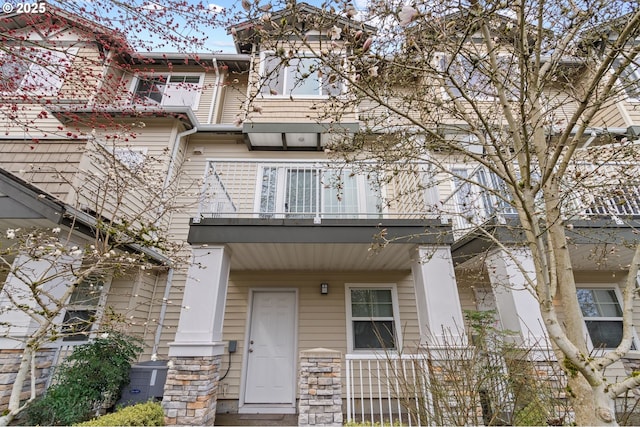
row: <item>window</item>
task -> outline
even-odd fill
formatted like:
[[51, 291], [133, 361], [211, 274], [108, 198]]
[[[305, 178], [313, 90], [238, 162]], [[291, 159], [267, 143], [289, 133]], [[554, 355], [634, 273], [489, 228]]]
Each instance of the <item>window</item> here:
[[262, 67], [263, 84], [261, 90], [263, 95], [279, 96], [334, 96], [342, 93], [342, 81], [336, 77], [329, 67], [322, 66], [318, 59], [310, 57], [301, 57], [290, 59], [285, 63], [279, 58], [271, 54], [265, 54]]
[[168, 74], [164, 75], [157, 75], [146, 77], [138, 77], [135, 82], [133, 102], [145, 105], [176, 106], [188, 106], [196, 111], [202, 89], [202, 74], [189, 74], [179, 75]]
[[507, 55], [498, 55], [498, 68], [500, 73], [492, 78], [493, 69], [491, 70], [488, 56], [466, 56], [458, 55], [452, 60], [444, 54], [440, 60], [440, 69], [444, 74], [449, 89], [448, 94], [454, 98], [460, 98], [463, 93], [470, 98], [491, 100], [497, 97], [497, 90], [495, 81], [500, 81], [507, 90], [508, 97], [512, 99], [517, 97], [518, 93], [515, 77], [518, 71], [513, 59]]
[[22, 94], [27, 93], [48, 96], [56, 95], [64, 82], [65, 76], [72, 61], [72, 57], [77, 53], [78, 48], [71, 48], [64, 51], [49, 50], [33, 48], [14, 53], [0, 54], [0, 92]]
[[140, 170], [143, 165], [145, 160], [146, 150], [145, 148], [114, 148], [114, 154], [115, 158], [123, 164], [129, 169], [134, 172]]
[[616, 348], [622, 339], [622, 308], [615, 288], [602, 288], [581, 288], [577, 289], [577, 294], [578, 300], [590, 339], [594, 348]]
[[397, 311], [395, 289], [395, 285], [364, 285], [360, 286], [347, 286], [348, 338], [350, 350], [385, 350], [396, 349], [399, 345]]
[[313, 166], [263, 166], [261, 175], [258, 211], [261, 217], [270, 217], [274, 215], [285, 215], [289, 217], [311, 217], [320, 212], [330, 218], [378, 217], [382, 210], [380, 189], [373, 179], [368, 178], [363, 175], [357, 175], [346, 169], [340, 170], [323, 169]]
[[628, 65], [625, 69], [621, 71], [619, 79], [623, 87], [629, 98], [636, 100], [640, 100], [640, 66], [632, 63], [633, 64]]
[[64, 335], [63, 341], [84, 341], [88, 340], [90, 332], [95, 321], [97, 309], [104, 285], [103, 281], [100, 277], [91, 276], [86, 279], [76, 286], [70, 298], [67, 310], [64, 317], [62, 331]]

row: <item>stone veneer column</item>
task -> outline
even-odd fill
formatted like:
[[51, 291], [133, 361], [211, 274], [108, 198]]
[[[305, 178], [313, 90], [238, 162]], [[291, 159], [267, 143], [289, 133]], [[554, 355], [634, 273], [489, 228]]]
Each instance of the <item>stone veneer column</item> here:
[[341, 378], [342, 356], [340, 352], [328, 349], [319, 348], [300, 352], [298, 426], [341, 426], [343, 421], [342, 410], [342, 391]]
[[170, 344], [169, 354], [170, 362], [162, 405], [165, 411], [165, 424], [182, 425], [213, 425], [215, 418], [220, 362], [224, 349], [224, 344], [221, 340], [230, 266], [230, 251], [222, 245], [209, 246], [193, 247], [193, 263], [189, 270], [184, 292], [179, 322], [174, 342]]
[[218, 378], [221, 356], [213, 356], [211, 357], [178, 357], [172, 358], [166, 380], [162, 405], [165, 412], [165, 425], [213, 425], [215, 419], [217, 400]]

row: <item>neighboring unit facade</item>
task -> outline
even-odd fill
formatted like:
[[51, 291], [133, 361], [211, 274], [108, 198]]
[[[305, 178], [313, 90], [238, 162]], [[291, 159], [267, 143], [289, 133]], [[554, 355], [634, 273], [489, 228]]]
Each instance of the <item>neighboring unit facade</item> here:
[[[516, 217], [495, 198], [474, 195], [452, 179], [434, 179], [425, 161], [407, 162], [398, 170], [380, 168], [373, 173], [370, 164], [337, 162], [325, 150], [336, 135], [355, 134], [364, 127], [362, 116], [355, 110], [335, 121], [322, 116], [322, 103], [344, 87], [326, 80], [300, 48], [297, 61], [280, 74], [272, 65], [273, 48], [251, 39], [251, 22], [236, 27], [238, 54], [199, 55], [199, 65], [189, 65], [182, 54], [131, 54], [120, 48], [110, 54], [81, 21], [51, 36], [51, 43], [69, 55], [69, 74], [89, 60], [96, 82], [80, 93], [63, 78], [40, 96], [66, 99], [43, 108], [21, 97], [19, 84], [2, 92], [20, 106], [19, 118], [6, 116], [6, 132], [0, 136], [0, 223], [3, 228], [60, 227], [72, 231], [72, 246], [92, 244], [94, 222], [115, 206], [151, 213], [153, 196], [136, 193], [136, 167], [152, 161], [164, 191], [173, 191], [181, 208], [162, 220], [173, 241], [190, 243], [182, 253], [192, 258], [191, 266], [176, 268], [160, 252], [150, 252], [151, 268], [105, 278], [98, 297], [76, 308], [73, 297], [65, 314], [69, 318], [87, 313], [99, 323], [107, 306], [129, 318], [130, 332], [142, 337], [146, 346], [141, 359], [172, 359], [163, 403], [169, 424], [202, 424], [212, 422], [216, 412], [265, 413], [299, 413], [301, 423], [341, 423], [343, 411], [349, 417], [366, 409], [357, 399], [375, 396], [378, 405], [385, 397], [369, 388], [372, 379], [362, 380], [363, 366], [392, 352], [414, 353], [419, 346], [467, 345], [464, 310], [495, 310], [502, 328], [517, 332], [516, 341], [548, 347], [538, 303], [529, 291], [522, 267], [534, 274], [528, 250], [493, 249], [471, 226], [486, 220], [496, 221], [497, 232]], [[572, 227], [590, 231], [576, 234], [571, 248], [580, 293], [593, 311], [585, 309], [585, 328], [594, 346], [612, 347], [620, 324], [620, 285], [625, 279], [631, 251], [597, 266], [588, 255], [606, 251], [608, 245], [636, 239], [631, 229], [611, 218], [613, 212], [590, 209]], [[331, 383], [339, 386], [331, 421], [299, 407], [304, 355], [335, 351], [343, 363]], [[599, 119], [603, 126], [631, 138], [640, 121], [636, 91], [606, 108]], [[104, 191], [104, 165], [113, 165], [134, 182], [118, 206]], [[28, 336], [34, 327], [24, 314], [1, 314], [0, 319], [23, 329], [10, 329], [8, 335]], [[637, 218], [640, 212], [638, 187], [627, 194], [618, 214]], [[61, 347], [87, 341], [91, 330], [52, 345], [52, 361]], [[14, 339], [1, 340], [0, 355], [19, 358], [20, 347]], [[27, 35], [44, 22], [21, 22], [19, 17], [3, 25], [23, 28]], [[506, 233], [497, 238], [508, 247], [521, 247], [521, 238]], [[448, 217], [432, 212], [432, 206], [447, 205], [460, 214]], [[451, 166], [469, 169], [469, 180], [492, 179], [468, 165]], [[321, 31], [310, 34], [311, 43], [327, 43], [332, 36]], [[298, 67], [307, 69], [305, 86], [293, 83]], [[39, 78], [36, 62], [21, 81]], [[3, 288], [9, 292], [15, 279], [9, 274]], [[372, 31], [370, 27], [350, 21], [344, 24]], [[611, 376], [624, 375], [623, 366], [616, 366]], [[105, 211], [95, 210], [96, 200], [104, 201]], [[303, 12], [313, 13], [314, 7], [301, 5]], [[111, 142], [115, 133], [126, 142]], [[464, 214], [471, 204], [473, 219]]]

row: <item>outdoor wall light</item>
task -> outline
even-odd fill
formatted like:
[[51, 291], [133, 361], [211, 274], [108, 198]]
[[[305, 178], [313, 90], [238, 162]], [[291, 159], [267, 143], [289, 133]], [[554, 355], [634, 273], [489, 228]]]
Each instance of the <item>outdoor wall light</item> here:
[[324, 282], [320, 284], [320, 291], [322, 295], [326, 295], [328, 294], [328, 290], [329, 284], [325, 282]]

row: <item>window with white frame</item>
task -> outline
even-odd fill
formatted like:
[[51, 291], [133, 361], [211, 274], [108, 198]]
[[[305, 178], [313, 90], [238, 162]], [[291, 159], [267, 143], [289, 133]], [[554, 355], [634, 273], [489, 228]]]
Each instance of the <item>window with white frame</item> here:
[[202, 89], [203, 74], [184, 73], [186, 74], [167, 74], [147, 76], [139, 76], [134, 80], [133, 95], [133, 102], [138, 104], [149, 105], [172, 106], [187, 106], [195, 110], [197, 109]]
[[284, 61], [272, 53], [267, 53], [263, 55], [262, 68], [262, 82], [261, 93], [266, 96], [307, 97], [333, 96], [341, 94], [343, 89], [343, 83], [329, 67], [321, 63], [319, 59], [310, 56], [306, 57], [304, 55]]
[[377, 217], [382, 213], [381, 195], [380, 188], [372, 177], [367, 177], [360, 174], [353, 174], [351, 170], [343, 169], [338, 170], [318, 168], [312, 165], [288, 165], [275, 166], [264, 166], [261, 171], [259, 186], [260, 190], [259, 198], [257, 202], [258, 211], [262, 217], [267, 217], [281, 215], [289, 217], [310, 217], [318, 213], [334, 218]]
[[400, 347], [398, 332], [398, 326], [399, 322], [396, 290], [395, 285], [366, 285], [347, 285], [346, 292], [348, 321], [347, 330], [348, 343], [350, 351], [368, 351], [396, 349]]
[[640, 100], [640, 65], [632, 63], [625, 68], [621, 71], [619, 80], [623, 87], [628, 97], [633, 100]]
[[88, 340], [90, 332], [96, 319], [96, 314], [101, 296], [104, 286], [104, 281], [101, 277], [95, 276], [89, 276], [77, 285], [70, 298], [64, 318], [62, 330], [63, 336], [63, 341], [84, 341]]
[[147, 152], [146, 148], [138, 148], [123, 147], [119, 148], [115, 148], [113, 152], [116, 159], [126, 166], [129, 169], [134, 172], [140, 170], [144, 164]]
[[442, 54], [440, 58], [439, 70], [446, 76], [445, 81], [448, 87], [447, 95], [453, 98], [460, 98], [463, 94], [472, 99], [481, 99], [491, 100], [497, 97], [498, 86], [504, 87], [508, 98], [513, 99], [517, 97], [518, 91], [514, 78], [518, 72], [516, 64], [510, 55], [498, 55], [497, 60], [497, 70], [492, 70], [488, 55], [458, 55], [454, 57]]
[[14, 52], [0, 54], [0, 93], [32, 94], [46, 96], [56, 95], [61, 88], [73, 59], [77, 52], [78, 48], [70, 48], [63, 51], [32, 48]]
[[622, 338], [623, 325], [621, 300], [616, 287], [603, 287], [581, 287], [577, 289], [577, 297], [591, 342], [594, 348], [613, 348], [617, 347]]

